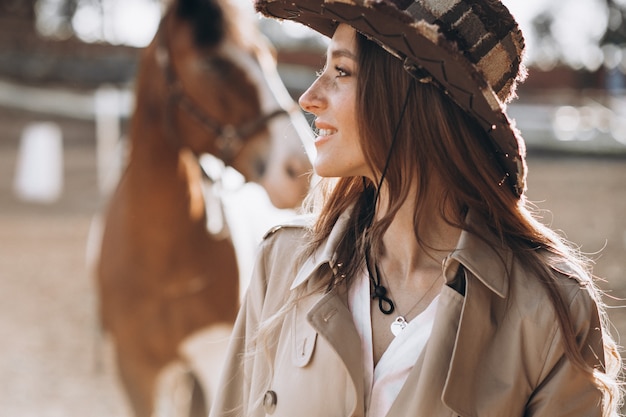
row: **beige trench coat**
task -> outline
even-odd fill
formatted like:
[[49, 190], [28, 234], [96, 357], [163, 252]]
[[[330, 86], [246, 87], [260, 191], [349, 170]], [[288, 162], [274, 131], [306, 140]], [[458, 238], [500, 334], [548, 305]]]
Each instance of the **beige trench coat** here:
[[[492, 248], [479, 238], [464, 232], [455, 251], [444, 261], [444, 271], [448, 284], [442, 291], [431, 337], [388, 414], [392, 417], [420, 416], [425, 417], [461, 416], [465, 417], [558, 416], [600, 416], [601, 393], [590, 380], [565, 358], [558, 322], [547, 294], [536, 278], [530, 276], [506, 248]], [[364, 416], [364, 380], [360, 342], [344, 295], [337, 290], [312, 295], [303, 299], [283, 318], [279, 336], [266, 352], [254, 342], [257, 326], [278, 311], [292, 290], [330, 273], [336, 262], [335, 249], [349, 213], [343, 214], [324, 246], [302, 264], [294, 265], [295, 255], [305, 242], [304, 227], [284, 226], [271, 231], [263, 242], [249, 289], [235, 326], [219, 391], [212, 408], [211, 417], [241, 416], [314, 417]], [[589, 364], [600, 367], [603, 360], [602, 338], [596, 304], [575, 279], [563, 277], [559, 284], [570, 307], [580, 348]], [[465, 275], [465, 288], [455, 291], [455, 272], [460, 263]]]

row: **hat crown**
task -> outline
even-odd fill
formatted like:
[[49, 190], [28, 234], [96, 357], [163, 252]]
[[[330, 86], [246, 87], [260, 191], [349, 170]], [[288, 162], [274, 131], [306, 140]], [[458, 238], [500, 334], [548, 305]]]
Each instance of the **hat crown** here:
[[449, 42], [455, 45], [460, 53], [481, 72], [487, 83], [496, 94], [501, 102], [506, 103], [515, 97], [517, 82], [525, 79], [526, 71], [522, 63], [525, 46], [525, 41], [517, 23], [508, 10], [499, 0], [389, 0], [390, 4], [410, 15], [415, 22], [426, 22], [437, 27], [440, 33]]

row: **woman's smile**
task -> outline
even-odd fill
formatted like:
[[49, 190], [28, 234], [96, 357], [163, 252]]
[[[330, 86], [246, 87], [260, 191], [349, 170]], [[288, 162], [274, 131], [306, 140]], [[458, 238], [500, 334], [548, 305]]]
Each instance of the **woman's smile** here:
[[337, 133], [338, 131], [337, 129], [325, 123], [319, 122], [317, 120], [315, 124], [316, 128], [315, 137], [315, 142], [316, 146], [318, 146], [325, 142], [329, 140], [331, 136]]
[[342, 177], [367, 175], [369, 171], [360, 144], [359, 128], [356, 115], [357, 70], [358, 72], [356, 40], [356, 31], [349, 26], [343, 24], [338, 26], [328, 48], [325, 67], [319, 74], [317, 79], [301, 97], [299, 101], [302, 108], [315, 116], [315, 145], [318, 151], [314, 166], [316, 173], [323, 177]]

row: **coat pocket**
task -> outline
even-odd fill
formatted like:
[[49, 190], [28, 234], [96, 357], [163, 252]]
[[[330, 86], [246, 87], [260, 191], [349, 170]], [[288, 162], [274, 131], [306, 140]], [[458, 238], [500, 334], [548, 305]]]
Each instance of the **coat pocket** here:
[[293, 322], [292, 361], [293, 365], [300, 367], [304, 367], [308, 365], [311, 360], [315, 348], [317, 337], [317, 333], [306, 320], [306, 314], [296, 307], [293, 316]]

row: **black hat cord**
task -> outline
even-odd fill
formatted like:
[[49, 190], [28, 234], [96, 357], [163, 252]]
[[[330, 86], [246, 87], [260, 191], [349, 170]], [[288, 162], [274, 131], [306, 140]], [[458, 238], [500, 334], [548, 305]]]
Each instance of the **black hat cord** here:
[[[374, 264], [374, 268], [371, 267], [370, 254], [370, 248], [368, 243], [365, 249], [365, 261], [372, 286], [371, 289], [371, 296], [373, 300], [378, 299], [379, 310], [385, 315], [389, 315], [393, 313], [395, 309], [395, 305], [391, 298], [387, 296], [388, 291], [386, 287], [381, 284], [381, 274], [378, 265]], [[386, 160], [376, 191], [373, 203], [373, 212], [370, 220], [373, 221], [375, 212], [381, 189], [390, 161], [391, 157], [398, 135], [401, 123], [404, 117], [410, 95], [415, 79], [411, 77], [410, 82], [398, 122], [393, 137]]]

